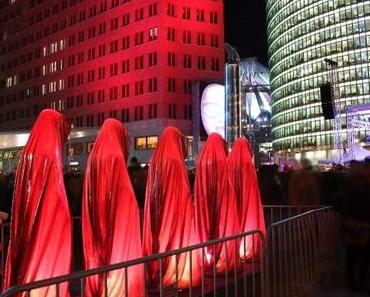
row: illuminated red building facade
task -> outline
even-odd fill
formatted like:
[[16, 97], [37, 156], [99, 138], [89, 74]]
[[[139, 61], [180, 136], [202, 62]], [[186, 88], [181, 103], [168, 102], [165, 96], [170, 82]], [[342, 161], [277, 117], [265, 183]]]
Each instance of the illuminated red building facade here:
[[2, 0], [0, 11], [0, 29], [1, 35], [0, 54], [0, 130], [29, 129], [41, 109], [48, 107], [61, 111], [71, 119], [76, 127], [100, 127], [106, 117], [114, 117], [125, 122], [135, 140], [135, 150], [145, 150], [155, 146], [157, 137], [165, 126], [170, 124], [178, 127], [189, 136], [191, 132], [191, 85], [194, 80], [223, 79], [224, 49], [223, 0], [204, 0], [190, 1], [166, 0]]

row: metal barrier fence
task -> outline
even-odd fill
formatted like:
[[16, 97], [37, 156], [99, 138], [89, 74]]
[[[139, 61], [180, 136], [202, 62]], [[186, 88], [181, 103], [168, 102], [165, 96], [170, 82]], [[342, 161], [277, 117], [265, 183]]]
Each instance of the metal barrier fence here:
[[[90, 277], [99, 275], [103, 277], [103, 296], [108, 297], [109, 295], [108, 277], [110, 272], [123, 269], [125, 292], [124, 296], [130, 297], [128, 280], [130, 277], [130, 268], [140, 265], [143, 266], [143, 288], [144, 296], [247, 296], [264, 296], [263, 291], [265, 281], [264, 274], [263, 262], [253, 258], [244, 260], [239, 257], [239, 248], [243, 242], [244, 250], [244, 255], [246, 252], [247, 240], [252, 239], [252, 251], [255, 243], [253, 239], [257, 237], [264, 251], [264, 238], [262, 233], [258, 230], [247, 232], [172, 251], [108, 266], [52, 278], [14, 287], [1, 294], [2, 297], [15, 296], [37, 296], [40, 290], [48, 291], [51, 296], [60, 296], [60, 287], [68, 285], [72, 296], [86, 296], [85, 291], [87, 279]], [[176, 278], [173, 285], [165, 286], [163, 282], [164, 276], [164, 263], [170, 259], [175, 260], [175, 271], [177, 271], [178, 260], [179, 256], [186, 254], [190, 262], [188, 267], [193, 267], [192, 259], [200, 255], [200, 281], [196, 286], [192, 286], [195, 282], [191, 269], [189, 273], [189, 287], [180, 289], [178, 285], [180, 281], [176, 272]], [[222, 272], [218, 272], [217, 264], [219, 259], [214, 259], [210, 265], [207, 250], [212, 250], [223, 249], [230, 243], [234, 245], [233, 259], [229, 258], [226, 252], [226, 269]], [[156, 282], [149, 281], [147, 272], [150, 265], [155, 262], [159, 265], [159, 274]], [[233, 266], [229, 263], [237, 263]]]
[[[319, 208], [316, 206], [298, 206], [276, 205], [263, 205], [266, 224], [268, 226], [274, 222], [280, 221], [287, 218], [295, 215], [300, 214], [306, 211]], [[0, 276], [2, 276], [4, 272], [7, 249], [10, 237], [10, 223], [8, 222], [0, 226], [0, 237], [1, 242], [0, 251]], [[81, 230], [78, 229], [81, 228], [81, 217], [73, 217], [74, 227], [74, 240], [78, 241], [73, 244], [77, 245], [77, 249], [81, 249], [80, 242], [81, 244]], [[78, 269], [81, 268], [81, 263], [77, 263], [74, 267]], [[140, 216], [142, 220], [143, 214], [141, 210]], [[78, 255], [77, 260], [78, 258], [83, 255]]]
[[[337, 216], [330, 207], [315, 208], [311, 206], [304, 207], [270, 206], [265, 208], [266, 220], [272, 222], [268, 228], [266, 242], [260, 231], [256, 230], [168, 252], [87, 271], [83, 271], [63, 276], [14, 287], [2, 293], [0, 297], [17, 296], [37, 296], [37, 290], [47, 289], [51, 296], [59, 296], [61, 286], [68, 286], [72, 296], [85, 296], [86, 280], [93, 275], [101, 275], [104, 281], [104, 297], [110, 297], [107, 282], [111, 271], [122, 270], [125, 280], [126, 291], [131, 267], [143, 266], [144, 296], [234, 296], [273, 297], [296, 296], [307, 290], [325, 275], [335, 261], [338, 233]], [[201, 279], [196, 285], [190, 269], [190, 284], [188, 289], [179, 289], [177, 272], [175, 282], [169, 286], [164, 285], [164, 264], [169, 259], [175, 259], [176, 272], [179, 257], [185, 253], [190, 260], [196, 259], [195, 255], [200, 255]], [[216, 267], [216, 261], [209, 262], [207, 250], [211, 249], [224, 248], [231, 243], [235, 249], [230, 259], [226, 255], [226, 270], [220, 274]], [[245, 248], [249, 239], [252, 243], [252, 252], [256, 244], [261, 244], [261, 257], [252, 258], [245, 260], [238, 255], [246, 254]], [[150, 282], [148, 278], [148, 267], [155, 262], [159, 265], [159, 275], [156, 283]], [[244, 254], [239, 249], [241, 245], [244, 249]], [[124, 297], [131, 297], [127, 293]], [[231, 262], [238, 263], [232, 266]]]
[[336, 261], [339, 242], [339, 217], [330, 206], [318, 209], [309, 211], [302, 214], [273, 223], [268, 228], [266, 263], [266, 269], [268, 272], [266, 287], [269, 291], [266, 295], [270, 297], [300, 296], [306, 292], [314, 289], [319, 282], [333, 267]]

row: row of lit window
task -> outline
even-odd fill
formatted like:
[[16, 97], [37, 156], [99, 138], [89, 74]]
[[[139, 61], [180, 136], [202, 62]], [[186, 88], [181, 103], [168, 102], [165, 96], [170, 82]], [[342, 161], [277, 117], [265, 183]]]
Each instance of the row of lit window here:
[[297, 11], [288, 17], [280, 20], [282, 21], [277, 23], [277, 18], [270, 22], [268, 31], [270, 35], [267, 41], [271, 42], [282, 35], [303, 26], [307, 28], [309, 26], [316, 29], [320, 29], [325, 25], [327, 26], [338, 22], [338, 21], [352, 18], [352, 16], [357, 14], [358, 17], [362, 17], [367, 14], [369, 8], [362, 3], [356, 5], [346, 6], [329, 9], [325, 0], [324, 2], [303, 10]]
[[[309, 89], [305, 91], [297, 93], [291, 96], [286, 97], [279, 101], [274, 103], [272, 107], [273, 109], [273, 114], [277, 115], [282, 112], [287, 111], [287, 113], [290, 109], [317, 102], [319, 102], [320, 95], [317, 88], [315, 89]], [[366, 92], [367, 88], [368, 80], [363, 79], [358, 81], [359, 83], [350, 85], [350, 87], [346, 87], [343, 85], [339, 88], [339, 92], [341, 96], [352, 95], [352, 88], [356, 87], [356, 93], [366, 94], [369, 92]], [[361, 73], [366, 73], [367, 78], [369, 78], [369, 67], [364, 67], [357, 70], [362, 70]]]
[[[329, 121], [325, 121], [325, 127], [323, 123], [320, 127], [314, 119], [320, 118], [323, 122], [322, 114], [321, 103], [317, 103], [317, 104], [306, 106], [300, 109], [290, 110], [288, 112], [281, 114], [275, 116], [272, 121], [274, 135], [278, 138], [286, 137], [293, 134], [299, 134], [311, 132], [318, 131], [323, 128], [327, 130], [333, 129]], [[350, 105], [367, 104], [370, 102], [370, 98], [369, 93], [364, 96], [358, 97], [353, 97], [348, 100], [341, 99], [341, 111], [344, 115], [346, 111], [346, 104]], [[346, 125], [344, 117], [343, 119], [343, 126]]]
[[[319, 16], [315, 19], [311, 21], [303, 23], [298, 26], [292, 28], [282, 34], [278, 35], [276, 39], [270, 40], [269, 45], [269, 54], [272, 55], [276, 51], [278, 51], [281, 47], [285, 46], [290, 42], [296, 42], [296, 39], [302, 36], [308, 37], [306, 36], [313, 31], [312, 36], [318, 36], [316, 42], [328, 40], [339, 37], [342, 33], [342, 29], [343, 23], [351, 23], [358, 24], [358, 29], [354, 27], [354, 30], [348, 29], [352, 31], [366, 31], [366, 26], [364, 22], [358, 22], [359, 17], [356, 11], [352, 8], [348, 8], [350, 9], [344, 10], [345, 14], [333, 13], [326, 17], [322, 16]], [[366, 11], [366, 16], [370, 15], [370, 5]], [[336, 31], [338, 32], [329, 34], [328, 29]], [[327, 31], [327, 35], [323, 34], [318, 35], [323, 31]], [[336, 24], [340, 24], [340, 26], [336, 26]]]
[[[310, 61], [296, 66], [292, 66], [283, 72], [281, 68], [281, 72], [276, 77], [276, 70], [281, 67], [277, 68], [271, 78], [271, 88], [276, 91], [279, 87], [292, 82], [295, 80], [305, 77], [321, 73], [327, 70], [327, 66], [324, 60], [325, 57], [330, 56], [329, 55], [320, 55], [321, 59], [317, 57], [314, 61], [312, 55], [305, 55], [304, 60]], [[370, 50], [358, 50], [349, 52], [343, 49], [343, 43], [342, 46], [342, 50], [338, 49], [338, 42], [335, 48], [337, 52], [344, 53], [330, 57], [338, 63], [338, 74], [345, 73], [350, 68], [355, 69], [353, 65], [358, 65], [357, 68], [358, 68], [370, 62]], [[366, 78], [366, 74], [359, 70], [358, 73], [358, 77], [362, 78]], [[345, 76], [339, 76], [340, 81], [347, 80]], [[353, 71], [350, 76], [357, 77]], [[331, 48], [335, 49], [329, 45], [326, 49]], [[281, 66], [285, 65], [284, 62]]]
[[363, 2], [365, 0], [297, 0], [293, 1], [287, 0], [279, 0], [281, 1], [276, 1], [276, 5], [272, 8], [268, 6], [267, 11], [268, 33], [280, 23], [287, 19], [292, 15], [302, 15], [300, 21], [304, 21], [306, 17], [311, 17], [319, 14], [323, 14], [330, 11], [349, 5]]
[[[316, 60], [308, 64], [293, 68], [290, 76], [288, 71], [277, 78], [272, 78], [271, 83], [274, 99], [275, 103], [276, 102], [283, 98], [292, 94], [292, 91], [302, 91], [310, 87], [316, 86], [315, 80], [322, 80], [327, 74], [328, 67], [321, 61]], [[352, 52], [341, 54], [331, 57], [334, 60], [340, 62], [340, 65], [337, 71], [338, 77], [341, 81], [348, 81], [354, 79], [367, 77], [367, 72], [358, 70], [356, 74], [356, 65], [359, 67], [365, 67], [370, 61], [370, 50], [358, 51], [356, 55]], [[312, 65], [313, 69], [317, 69], [310, 74], [311, 69], [309, 65]], [[286, 78], [286, 80], [282, 80], [282, 76]], [[346, 72], [350, 68], [351, 72]], [[295, 73], [298, 76], [294, 76]]]
[[279, 150], [298, 149], [311, 147], [316, 150], [319, 147], [331, 147], [334, 143], [334, 138], [332, 132], [327, 132], [324, 134], [320, 134], [316, 133], [316, 135], [305, 136], [301, 136], [289, 137], [288, 139], [273, 141], [273, 148], [275, 151]]
[[313, 47], [318, 48], [322, 46], [322, 43], [336, 39], [354, 39], [355, 34], [361, 35], [361, 33], [365, 33], [366, 31], [370, 31], [370, 17], [369, 17], [355, 21], [350, 21], [335, 25], [336, 26], [330, 26], [324, 29], [317, 31], [311, 32], [295, 39], [295, 40], [288, 43], [279, 48], [274, 46], [271, 49], [270, 61], [272, 70], [276, 65], [277, 63], [281, 61], [288, 56], [292, 54], [298, 55], [301, 52], [308, 49], [313, 50]]
[[[324, 132], [318, 132], [312, 133], [308, 135], [302, 136], [296, 136], [286, 137], [282, 139], [277, 140], [273, 142], [273, 146], [275, 150], [286, 150], [290, 149], [299, 148], [310, 146], [314, 149], [323, 148], [332, 148], [334, 143], [334, 135], [332, 131], [328, 131]], [[356, 138], [360, 140], [360, 141], [364, 141], [368, 140], [370, 135], [368, 131], [358, 131], [356, 134]], [[342, 139], [347, 139], [347, 134], [344, 129], [342, 132]]]
[[[297, 93], [312, 89], [318, 87], [326, 82], [328, 78], [324, 76], [317, 76], [307, 79], [303, 79], [285, 87], [280, 91], [276, 93], [276, 98], [285, 98], [291, 95], [296, 95]], [[339, 84], [339, 96], [360, 95], [368, 94], [369, 92], [368, 79], [364, 80], [363, 79], [359, 80], [350, 80], [347, 82]], [[275, 98], [275, 94], [273, 94], [273, 98]], [[278, 100], [273, 102], [279, 102]]]

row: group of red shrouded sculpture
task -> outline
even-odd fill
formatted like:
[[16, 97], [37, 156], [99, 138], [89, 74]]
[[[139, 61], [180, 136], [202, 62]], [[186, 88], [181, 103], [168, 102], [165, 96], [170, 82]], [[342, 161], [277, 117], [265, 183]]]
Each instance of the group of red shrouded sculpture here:
[[[165, 129], [152, 156], [148, 173], [143, 224], [143, 235], [141, 239], [140, 214], [128, 173], [126, 163], [128, 152], [128, 133], [122, 123], [114, 119], [107, 119], [101, 128], [87, 163], [82, 202], [82, 232], [85, 269], [95, 268], [181, 248], [259, 228], [265, 235], [265, 227], [256, 174], [247, 140], [243, 138], [237, 140], [229, 156], [225, 142], [219, 134], [210, 135], [197, 161], [193, 204], [184, 158], [186, 153], [183, 136], [177, 128], [169, 127]], [[43, 110], [37, 119], [21, 156], [16, 174], [11, 223], [11, 234], [2, 289], [70, 273], [72, 254], [72, 221], [63, 181], [62, 149], [71, 130], [71, 123], [55, 110]], [[106, 275], [106, 286], [102, 275], [87, 277], [84, 295], [91, 297], [102, 297], [107, 287], [110, 297], [127, 296], [140, 297], [144, 295], [144, 273], [142, 265], [128, 267], [127, 272], [123, 269], [112, 271]], [[190, 261], [189, 253], [168, 257], [162, 262], [163, 286], [172, 286], [176, 281], [179, 288], [187, 288], [191, 282], [193, 286], [199, 285], [201, 278], [202, 253], [195, 250]], [[218, 273], [234, 267], [233, 259], [246, 259], [260, 256], [261, 244], [258, 239], [249, 236], [239, 242], [233, 241], [206, 251], [207, 265], [215, 266]], [[146, 273], [147, 283], [159, 283], [159, 262], [150, 262]], [[30, 292], [30, 296], [57, 296], [55, 287], [47, 287]], [[68, 285], [64, 283], [59, 286], [59, 297], [69, 296]]]

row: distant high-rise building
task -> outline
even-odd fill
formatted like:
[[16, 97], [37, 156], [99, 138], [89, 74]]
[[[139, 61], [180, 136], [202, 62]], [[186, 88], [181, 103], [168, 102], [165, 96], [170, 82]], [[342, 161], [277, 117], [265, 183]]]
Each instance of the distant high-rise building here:
[[[269, 61], [273, 106], [273, 149], [281, 155], [293, 154], [320, 159], [330, 157], [334, 141], [333, 120], [324, 120], [320, 98], [320, 86], [326, 83], [328, 79], [328, 66], [324, 59], [330, 59], [339, 65], [335, 74], [342, 115], [342, 127], [346, 128], [346, 121], [345, 114], [346, 106], [370, 103], [370, 69], [369, 65], [370, 57], [370, 1], [346, 0], [267, 0], [267, 11], [269, 55]], [[343, 137], [344, 141], [346, 137], [344, 128]]]
[[167, 125], [178, 126], [185, 134], [190, 135], [192, 114], [191, 99], [192, 80], [213, 79], [223, 79], [224, 45], [223, 0], [178, 1], [174, 0], [1, 0], [0, 5], [0, 130], [29, 129], [35, 118], [42, 109], [51, 107], [62, 112], [72, 119], [76, 127], [99, 127], [108, 116], [120, 119], [130, 130], [137, 156], [154, 147], [163, 128]]

